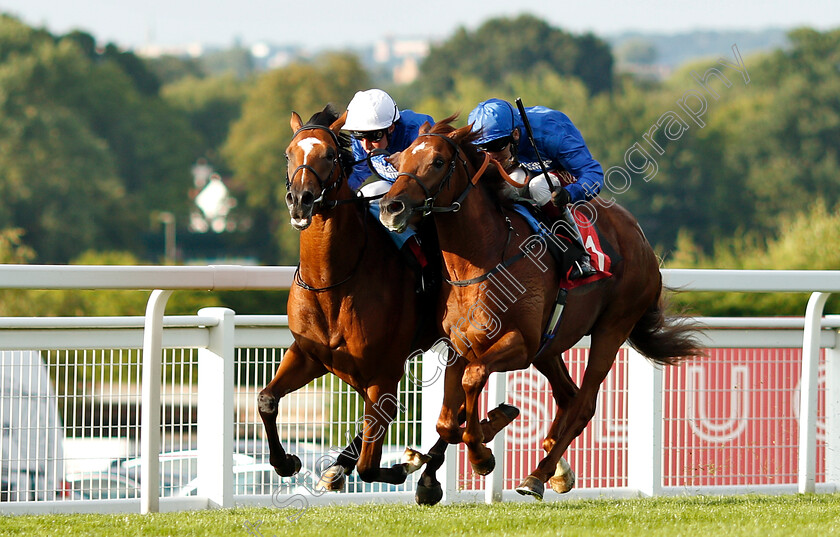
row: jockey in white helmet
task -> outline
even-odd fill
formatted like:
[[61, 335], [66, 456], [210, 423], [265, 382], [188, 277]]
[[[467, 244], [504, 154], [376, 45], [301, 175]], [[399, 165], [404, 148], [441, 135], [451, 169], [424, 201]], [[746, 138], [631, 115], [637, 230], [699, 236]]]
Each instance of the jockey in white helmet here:
[[[434, 124], [434, 119], [428, 115], [416, 113], [410, 110], [400, 110], [389, 94], [379, 88], [357, 92], [347, 106], [347, 115], [343, 130], [348, 131], [353, 139], [353, 154], [357, 163], [348, 180], [349, 186], [365, 197], [377, 196], [388, 191], [397, 177], [397, 170], [385, 160], [386, 155], [404, 151], [417, 137], [421, 126], [425, 123]], [[438, 286], [440, 278], [439, 249], [432, 246], [425, 247], [436, 251], [424, 251], [417, 230], [410, 227], [400, 234], [391, 231], [390, 236], [412, 265], [420, 265], [415, 267], [420, 275], [419, 290], [430, 290]], [[370, 203], [370, 210], [379, 222], [379, 203]], [[368, 164], [368, 155], [375, 150], [377, 154], [369, 158], [373, 171]], [[432, 239], [422, 242], [436, 244]]]
[[[405, 150], [417, 136], [421, 125], [426, 122], [433, 126], [435, 120], [429, 115], [416, 113], [410, 110], [399, 110], [396, 104], [389, 94], [379, 88], [357, 92], [348, 105], [346, 121], [343, 130], [349, 131], [353, 139], [353, 152], [357, 161], [364, 160], [373, 150], [385, 150], [390, 154]], [[349, 184], [355, 191], [372, 175], [366, 162], [360, 162], [356, 166], [349, 180]], [[373, 163], [377, 172], [382, 178], [393, 182], [396, 176], [396, 170], [380, 158], [374, 158]]]

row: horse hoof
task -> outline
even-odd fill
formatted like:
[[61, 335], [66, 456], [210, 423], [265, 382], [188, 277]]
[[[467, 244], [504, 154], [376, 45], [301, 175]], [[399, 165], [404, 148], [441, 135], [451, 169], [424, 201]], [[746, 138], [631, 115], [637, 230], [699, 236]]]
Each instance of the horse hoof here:
[[430, 461], [432, 457], [429, 455], [423, 454], [416, 450], [410, 448], [406, 448], [402, 459], [405, 466], [406, 475], [413, 473], [420, 469], [424, 465]]
[[492, 472], [495, 467], [495, 457], [491, 454], [487, 460], [482, 463], [477, 464], [471, 462], [472, 469], [474, 473], [478, 475], [485, 476]]
[[501, 403], [499, 406], [489, 412], [488, 413], [488, 418], [492, 420], [498, 415], [501, 414], [508, 423], [514, 420], [520, 414], [520, 410], [516, 407], [509, 405], [505, 403]]
[[286, 477], [292, 476], [298, 473], [302, 467], [302, 464], [300, 460], [297, 456], [287, 453], [285, 459], [280, 463], [276, 465], [272, 463], [276, 473], [281, 476]]
[[567, 461], [563, 458], [561, 458], [556, 467], [556, 474], [549, 479], [549, 483], [552, 489], [553, 490], [558, 493], [566, 493], [573, 489], [576, 482], [576, 476], [574, 472], [570, 467]]
[[514, 490], [521, 495], [530, 495], [541, 501], [543, 498], [545, 487], [543, 482], [533, 476], [530, 475]]
[[434, 505], [440, 502], [443, 496], [442, 486], [438, 483], [432, 486], [425, 486], [421, 484], [418, 484], [415, 496], [415, 500], [418, 505]]
[[320, 479], [316, 488], [320, 490], [331, 491], [339, 491], [343, 489], [346, 481], [346, 475], [344, 467], [336, 463], [325, 470]]

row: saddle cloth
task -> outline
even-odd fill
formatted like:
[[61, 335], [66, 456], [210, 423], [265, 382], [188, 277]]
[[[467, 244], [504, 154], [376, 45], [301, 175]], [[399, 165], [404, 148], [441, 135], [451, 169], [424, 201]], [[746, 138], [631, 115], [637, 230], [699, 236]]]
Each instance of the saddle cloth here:
[[[564, 275], [561, 282], [561, 288], [570, 289], [591, 283], [612, 276], [610, 268], [618, 256], [614, 249], [608, 242], [599, 235], [596, 225], [590, 221], [586, 214], [572, 207], [571, 212], [577, 223], [582, 236], [583, 245], [590, 256], [591, 265], [598, 273], [586, 278], [570, 280]], [[552, 222], [544, 218], [541, 212], [530, 204], [523, 202], [516, 202], [513, 209], [524, 218], [533, 232], [545, 238], [547, 245], [557, 261], [565, 271], [571, 264], [572, 260], [557, 247], [553, 239], [549, 238], [549, 232]], [[571, 241], [567, 236], [558, 234], [557, 238], [562, 242], [567, 244]], [[569, 248], [565, 252], [580, 251], [576, 248]]]

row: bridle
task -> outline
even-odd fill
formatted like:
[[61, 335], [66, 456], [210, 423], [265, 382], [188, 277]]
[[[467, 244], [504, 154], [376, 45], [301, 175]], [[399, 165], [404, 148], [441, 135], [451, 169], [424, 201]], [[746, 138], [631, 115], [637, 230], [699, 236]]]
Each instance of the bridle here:
[[[525, 186], [515, 182], [508, 177], [500, 163], [490, 158], [488, 153], [484, 151], [484, 158], [483, 162], [455, 202], [448, 206], [442, 207], [434, 205], [437, 197], [449, 182], [459, 161], [466, 172], [468, 171], [466, 159], [462, 155], [462, 150], [451, 138], [437, 133], [428, 133], [417, 136], [435, 136], [447, 141], [455, 151], [449, 165], [446, 175], [439, 185], [437, 190], [433, 195], [416, 174], [401, 171], [398, 176], [403, 174], [415, 181], [423, 190], [426, 197], [422, 205], [414, 208], [412, 212], [422, 211], [424, 217], [431, 213], [450, 212], [456, 212], [460, 210], [462, 202], [475, 186], [491, 161], [497, 167], [505, 180], [517, 187]], [[454, 280], [444, 279], [448, 284], [458, 287], [464, 287], [485, 281], [495, 273], [506, 268], [524, 258], [527, 253], [522, 251], [508, 259], [504, 259], [491, 270], [479, 276], [466, 280]], [[501, 252], [507, 251], [512, 235], [515, 231], [509, 218], [504, 216], [508, 229], [507, 243]]]
[[[308, 171], [314, 175], [318, 182], [321, 194], [312, 204], [316, 206], [320, 205], [325, 209], [330, 209], [348, 203], [363, 203], [380, 199], [384, 194], [366, 197], [359, 194], [350, 198], [325, 202], [324, 198], [329, 191], [339, 188], [348, 175], [340, 165], [341, 155], [341, 147], [337, 134], [327, 127], [319, 125], [305, 125], [293, 133], [292, 141], [302, 132], [308, 130], [323, 130], [329, 134], [336, 149], [336, 155], [331, 161], [330, 169], [326, 176], [330, 178], [338, 166], [339, 172], [337, 179], [325, 187], [326, 182], [314, 168], [306, 164], [302, 164], [295, 168], [290, 176], [287, 169], [285, 182], [287, 191], [290, 189], [292, 180], [301, 170]], [[366, 157], [352, 162], [351, 166], [364, 162], [368, 162], [368, 166], [372, 169], [370, 161], [375, 152]]]
[[[287, 167], [286, 180], [286, 186], [287, 192], [291, 187], [292, 181], [300, 171], [308, 171], [313, 174], [318, 182], [321, 193], [319, 197], [312, 203], [316, 206], [322, 204], [325, 197], [331, 190], [339, 188], [345, 177], [344, 171], [340, 165], [340, 144], [337, 135], [332, 130], [327, 127], [319, 125], [304, 125], [293, 134], [292, 141], [302, 132], [312, 130], [319, 130], [328, 133], [334, 144], [336, 151], [335, 157], [331, 161], [329, 171], [326, 176], [328, 180], [333, 175], [337, 166], [340, 170], [337, 178], [328, 185], [322, 176], [311, 166], [307, 164], [302, 164], [296, 167], [290, 176]], [[326, 208], [330, 208], [342, 203], [345, 203], [356, 200], [340, 200], [324, 204]]]
[[425, 136], [436, 137], [446, 141], [452, 148], [454, 152], [445, 176], [439, 184], [437, 189], [433, 194], [416, 174], [401, 171], [397, 176], [407, 176], [420, 186], [424, 193], [425, 198], [423, 204], [413, 208], [411, 212], [421, 212], [424, 217], [432, 213], [456, 212], [460, 210], [463, 201], [483, 174], [490, 160], [489, 154], [485, 153], [484, 160], [482, 164], [467, 184], [464, 190], [451, 205], [442, 207], [434, 204], [444, 188], [448, 186], [458, 163], [468, 172], [467, 162], [462, 153], [461, 149], [452, 139], [447, 136], [435, 133], [418, 134], [418, 138]]
[[[314, 207], [320, 206], [325, 210], [349, 203], [368, 202], [371, 198], [356, 196], [347, 199], [324, 201], [325, 196], [331, 191], [340, 187], [346, 176], [344, 169], [340, 164], [340, 158], [341, 148], [338, 137], [332, 130], [327, 127], [319, 125], [304, 125], [293, 134], [292, 141], [302, 132], [309, 130], [321, 130], [328, 133], [334, 144], [336, 151], [336, 155], [331, 161], [329, 171], [326, 176], [327, 181], [334, 175], [337, 167], [338, 171], [337, 178], [327, 185], [326, 180], [311, 166], [307, 164], [302, 164], [296, 167], [290, 176], [287, 169], [286, 178], [286, 189], [290, 189], [292, 180], [301, 171], [308, 171], [314, 175], [317, 180], [322, 193], [313, 203]], [[356, 262], [346, 277], [336, 283], [321, 287], [312, 286], [305, 282], [300, 274], [300, 263], [296, 269], [293, 280], [294, 284], [308, 291], [315, 292], [323, 292], [337, 287], [349, 281], [356, 273], [364, 256], [368, 241], [367, 222], [368, 218], [367, 209], [363, 209], [364, 234], [364, 242]]]

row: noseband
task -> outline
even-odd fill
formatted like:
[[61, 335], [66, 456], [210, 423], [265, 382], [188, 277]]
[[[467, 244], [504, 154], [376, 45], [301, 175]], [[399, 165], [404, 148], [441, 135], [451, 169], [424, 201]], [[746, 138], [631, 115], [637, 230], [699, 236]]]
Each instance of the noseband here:
[[485, 170], [489, 162], [489, 155], [485, 153], [483, 164], [468, 182], [464, 190], [456, 200], [451, 205], [444, 207], [434, 205], [437, 198], [441, 193], [444, 187], [448, 185], [459, 161], [466, 172], [467, 170], [467, 162], [463, 156], [460, 147], [449, 137], [434, 133], [425, 133], [417, 136], [433, 136], [446, 141], [453, 148], [454, 152], [445, 176], [438, 186], [437, 191], [433, 194], [417, 175], [407, 172], [400, 172], [397, 177], [405, 175], [410, 178], [422, 188], [425, 196], [423, 204], [412, 209], [412, 212], [421, 212], [424, 217], [432, 213], [445, 212], [456, 212], [460, 210], [463, 201], [474, 186]]
[[[319, 130], [327, 132], [330, 136], [335, 146], [336, 152], [335, 157], [332, 159], [330, 168], [326, 177], [329, 179], [333, 174], [338, 165], [340, 172], [337, 179], [327, 186], [325, 181], [313, 167], [307, 164], [302, 164], [295, 168], [290, 177], [287, 168], [286, 179], [286, 189], [289, 190], [291, 186], [291, 182], [300, 171], [308, 171], [314, 175], [318, 182], [321, 193], [319, 197], [312, 203], [316, 206], [323, 202], [324, 198], [330, 191], [339, 187], [344, 178], [344, 174], [339, 164], [341, 147], [337, 136], [332, 130], [327, 127], [319, 125], [306, 125], [297, 130], [293, 135], [293, 141], [302, 131], [313, 130]], [[332, 206], [336, 206], [339, 202], [332, 202]]]

